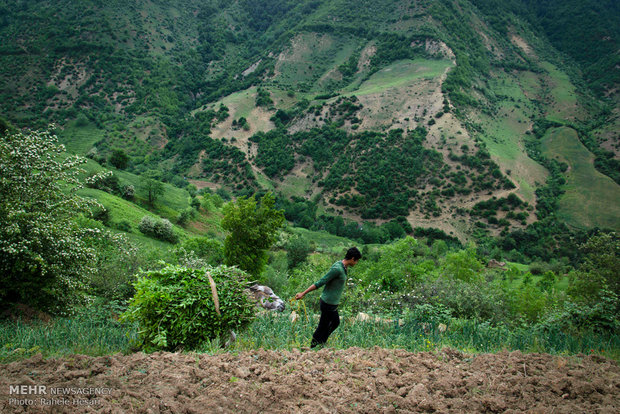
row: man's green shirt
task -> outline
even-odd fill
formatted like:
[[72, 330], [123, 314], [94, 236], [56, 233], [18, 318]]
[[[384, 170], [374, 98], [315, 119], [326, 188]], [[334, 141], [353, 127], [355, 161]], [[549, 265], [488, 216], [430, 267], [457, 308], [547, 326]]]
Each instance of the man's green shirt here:
[[317, 289], [325, 285], [325, 287], [322, 293], [321, 298], [324, 302], [333, 305], [338, 305], [340, 301], [343, 292], [347, 277], [347, 271], [341, 260], [337, 262], [335, 262], [330, 269], [318, 282], [314, 283]]

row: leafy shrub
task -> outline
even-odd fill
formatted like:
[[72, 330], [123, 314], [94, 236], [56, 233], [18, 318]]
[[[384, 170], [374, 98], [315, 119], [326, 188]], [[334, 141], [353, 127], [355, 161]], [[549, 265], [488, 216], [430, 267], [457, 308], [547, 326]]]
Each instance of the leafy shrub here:
[[471, 282], [480, 279], [480, 272], [483, 267], [482, 263], [477, 259], [475, 248], [471, 246], [464, 250], [460, 250], [460, 251], [448, 254], [443, 261], [441, 269], [445, 274], [457, 279], [467, 282]]
[[538, 261], [536, 262], [532, 262], [529, 266], [529, 271], [530, 271], [532, 275], [540, 275], [544, 273], [546, 271], [547, 267], [544, 263]]
[[256, 106], [269, 107], [273, 105], [274, 103], [270, 96], [270, 94], [268, 91], [261, 88], [258, 88], [257, 92], [256, 101]]
[[199, 199], [195, 196], [191, 198], [190, 205], [194, 210], [199, 211], [201, 206], [201, 203]]
[[109, 172], [102, 174], [96, 174], [86, 179], [86, 185], [91, 188], [98, 189], [113, 194], [120, 193], [121, 189], [118, 177], [113, 174], [110, 170]]
[[556, 329], [569, 333], [573, 333], [582, 331], [617, 332], [620, 328], [620, 324], [617, 318], [616, 305], [618, 301], [618, 295], [607, 289], [603, 289], [599, 294], [599, 300], [596, 302], [585, 303], [565, 302], [563, 308], [551, 313], [536, 326], [545, 331]]
[[[247, 274], [239, 269], [223, 266], [194, 269], [170, 265], [158, 271], [143, 272], [134, 284], [136, 291], [127, 311], [121, 319], [139, 322], [142, 346], [145, 351], [188, 349], [195, 349], [206, 342], [215, 339], [231, 330], [238, 330], [248, 325], [254, 314], [256, 308], [246, 289], [247, 281]], [[216, 285], [221, 315], [217, 314], [207, 272], [211, 275]]]
[[436, 305], [442, 305], [449, 309], [453, 317], [488, 320], [495, 323], [510, 322], [515, 315], [509, 305], [509, 294], [494, 283], [469, 283], [456, 279], [439, 278], [432, 281], [425, 282], [417, 286], [411, 295], [402, 296], [403, 305], [415, 310], [416, 305], [427, 303]]
[[414, 305], [406, 314], [406, 318], [417, 322], [437, 324], [442, 323], [447, 323], [451, 317], [450, 309], [441, 304], [427, 304]]
[[155, 237], [161, 240], [168, 241], [172, 243], [177, 243], [178, 239], [177, 235], [173, 232], [173, 227], [170, 221], [166, 219], [162, 219], [161, 221], [156, 221], [153, 231]]
[[128, 167], [130, 159], [124, 150], [120, 149], [114, 149], [108, 160], [111, 165], [118, 169], [122, 170]]
[[291, 269], [304, 262], [308, 256], [313, 250], [313, 248], [309, 241], [303, 237], [298, 236], [291, 239], [287, 244], [286, 248], [287, 252], [287, 256], [288, 268]]
[[132, 185], [123, 185], [121, 189], [121, 197], [127, 200], [133, 200], [135, 195], [135, 187]]
[[550, 307], [551, 303], [549, 293], [543, 292], [528, 281], [531, 276], [530, 274], [526, 274], [522, 286], [513, 292], [511, 308], [512, 307], [514, 312], [522, 317], [527, 321], [533, 323], [537, 322], [546, 312]]
[[151, 216], [144, 216], [141, 220], [138, 226], [139, 231], [146, 235], [152, 235], [154, 231], [155, 221]]
[[279, 229], [284, 223], [285, 219], [282, 211], [274, 208], [275, 200], [271, 193], [267, 193], [261, 198], [259, 206], [254, 196], [250, 198], [241, 197], [236, 200], [225, 205], [223, 211], [222, 228], [229, 232], [224, 243], [225, 264], [235, 265], [255, 276], [260, 275], [268, 260], [267, 250], [276, 242]]
[[178, 243], [178, 236], [174, 232], [173, 227], [170, 221], [166, 219], [156, 220], [149, 216], [144, 216], [139, 224], [138, 228], [142, 233], [146, 235], [160, 240], [167, 241], [171, 243]]
[[217, 265], [223, 264], [224, 259], [223, 244], [218, 240], [206, 237], [193, 237], [195, 238], [190, 238], [182, 242], [179, 249], [183, 249], [188, 252], [192, 252], [196, 257], [201, 259], [210, 265], [216, 266]]
[[193, 208], [189, 207], [181, 211], [177, 219], [177, 223], [181, 226], [185, 226], [190, 220], [194, 218], [196, 212]]
[[58, 144], [57, 138], [48, 132], [28, 132], [0, 136], [0, 308], [12, 303], [22, 303], [50, 312], [59, 313], [81, 300], [85, 277], [93, 271], [98, 252], [88, 246], [87, 241], [100, 236], [100, 230], [82, 226], [75, 221], [80, 213], [90, 215], [93, 209], [103, 207], [97, 202], [79, 197], [76, 191], [84, 186], [77, 178], [79, 173], [83, 172], [79, 166], [87, 161], [78, 157], [64, 157], [65, 148]]
[[[101, 224], [89, 219], [82, 218], [79, 223], [84, 226], [98, 227], [99, 231], [98, 237], [87, 240], [88, 246], [97, 252], [96, 260], [92, 264], [94, 269], [88, 277], [89, 292], [94, 294], [98, 297], [125, 302], [134, 294], [132, 283], [135, 279], [134, 275], [141, 266], [138, 250], [135, 246], [131, 244], [125, 235], [106, 231]], [[122, 221], [126, 223], [130, 228], [128, 221]]]
[[585, 257], [580, 269], [583, 271], [597, 274], [603, 277], [611, 290], [620, 294], [620, 236], [615, 232], [610, 233], [598, 233], [591, 237], [583, 244], [579, 248]]

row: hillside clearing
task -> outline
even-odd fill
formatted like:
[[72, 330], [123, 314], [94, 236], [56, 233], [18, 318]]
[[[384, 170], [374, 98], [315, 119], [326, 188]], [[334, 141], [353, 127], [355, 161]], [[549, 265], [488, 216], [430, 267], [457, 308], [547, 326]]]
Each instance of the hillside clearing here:
[[560, 198], [559, 216], [569, 224], [578, 228], [586, 228], [595, 226], [620, 230], [620, 207], [616, 201], [620, 198], [620, 187], [610, 178], [597, 171], [593, 166], [594, 157], [580, 141], [575, 130], [565, 127], [552, 129], [544, 138], [543, 145], [543, 152], [547, 156], [568, 164], [569, 168], [566, 173], [567, 179], [566, 193]]

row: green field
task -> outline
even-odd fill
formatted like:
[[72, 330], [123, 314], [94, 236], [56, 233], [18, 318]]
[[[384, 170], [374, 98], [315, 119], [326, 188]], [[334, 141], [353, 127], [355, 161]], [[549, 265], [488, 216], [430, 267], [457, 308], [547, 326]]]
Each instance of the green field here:
[[547, 87], [549, 96], [552, 100], [551, 106], [547, 114], [547, 118], [555, 121], [562, 122], [568, 119], [580, 118], [581, 113], [578, 106], [576, 89], [565, 72], [560, 71], [557, 67], [547, 62], [543, 62], [541, 65], [548, 73], [549, 78]]
[[548, 131], [543, 140], [543, 152], [547, 157], [568, 163], [566, 193], [561, 197], [558, 215], [569, 224], [577, 228], [590, 228], [595, 226], [617, 230], [620, 230], [620, 187], [610, 178], [602, 174], [595, 169], [593, 163], [594, 157], [579, 140], [576, 131], [565, 126]]
[[535, 111], [530, 101], [531, 97], [528, 91], [527, 84], [534, 81], [534, 77], [522, 75], [517, 77], [511, 74], [500, 73], [497, 77], [490, 78], [488, 82], [493, 108], [491, 113], [479, 114], [480, 122], [484, 129], [484, 133], [480, 136], [485, 143], [490, 153], [502, 168], [511, 171], [511, 178], [519, 188], [518, 193], [528, 202], [532, 204], [535, 202], [535, 196], [536, 182], [541, 183], [545, 181], [548, 172], [541, 165], [527, 156], [523, 139], [531, 126], [530, 119], [535, 115]]
[[69, 122], [65, 129], [58, 134], [59, 140], [66, 148], [69, 152], [80, 155], [85, 155], [99, 140], [103, 139], [104, 131], [91, 124], [83, 126], [77, 126], [75, 121]]
[[331, 234], [325, 231], [314, 231], [297, 227], [292, 229], [293, 233], [297, 234], [312, 243], [315, 243], [317, 251], [322, 252], [331, 252], [340, 255], [347, 249], [356, 244], [349, 239]]
[[452, 66], [452, 62], [448, 60], [414, 59], [416, 60], [404, 60], [396, 62], [377, 72], [364, 82], [354, 91], [347, 91], [346, 96], [355, 95], [359, 96], [378, 93], [391, 88], [396, 88], [404, 85], [416, 80], [439, 78], [448, 68]]

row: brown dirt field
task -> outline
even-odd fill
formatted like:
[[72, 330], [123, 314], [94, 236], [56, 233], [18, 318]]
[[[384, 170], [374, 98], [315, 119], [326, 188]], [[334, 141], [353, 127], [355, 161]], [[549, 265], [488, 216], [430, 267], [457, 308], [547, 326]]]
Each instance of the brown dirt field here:
[[[620, 409], [620, 368], [616, 362], [597, 356], [580, 356], [567, 357], [517, 352], [469, 356], [448, 348], [438, 353], [416, 353], [400, 350], [350, 348], [346, 350], [325, 349], [315, 352], [257, 350], [238, 354], [223, 353], [216, 355], [166, 353], [119, 355], [99, 357], [75, 356], [45, 360], [40, 355], [2, 366], [0, 382], [0, 411], [4, 413], [71, 413], [76, 412], [139, 413], [386, 413], [437, 412], [473, 413], [492, 412], [517, 413], [617, 413]], [[93, 388], [107, 394], [67, 396], [49, 395], [55, 387]], [[48, 395], [9, 395], [10, 385], [45, 385]], [[64, 404], [23, 406], [8, 403], [10, 398], [34, 400], [39, 405], [42, 397], [48, 404], [53, 397]], [[83, 405], [73, 405], [74, 399], [81, 400]]]

